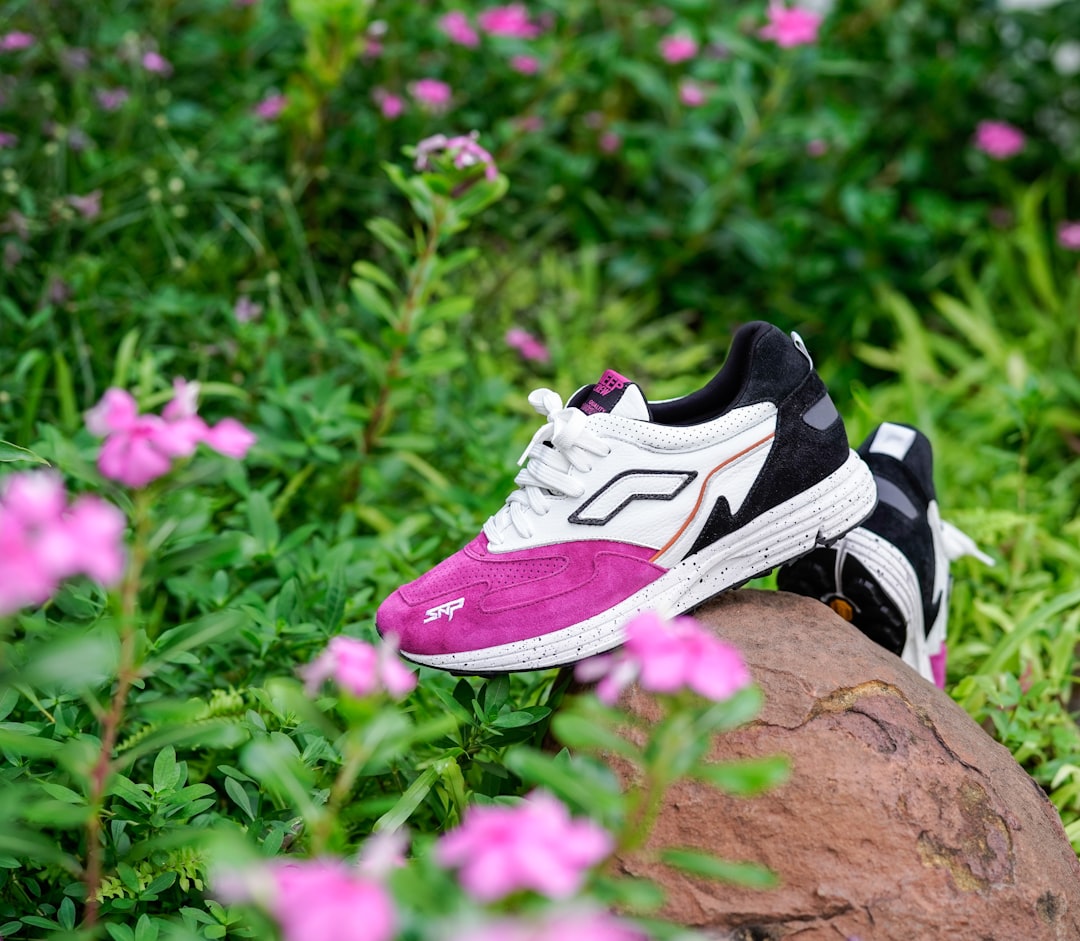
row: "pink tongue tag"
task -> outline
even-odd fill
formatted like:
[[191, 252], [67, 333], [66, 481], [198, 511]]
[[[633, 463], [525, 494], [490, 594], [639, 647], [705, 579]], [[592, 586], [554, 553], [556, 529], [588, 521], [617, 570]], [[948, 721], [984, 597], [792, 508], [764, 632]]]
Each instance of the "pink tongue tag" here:
[[611, 369], [604, 372], [600, 379], [578, 406], [585, 414], [611, 413], [637, 419], [649, 420], [649, 413], [647, 405], [638, 387], [630, 380]]

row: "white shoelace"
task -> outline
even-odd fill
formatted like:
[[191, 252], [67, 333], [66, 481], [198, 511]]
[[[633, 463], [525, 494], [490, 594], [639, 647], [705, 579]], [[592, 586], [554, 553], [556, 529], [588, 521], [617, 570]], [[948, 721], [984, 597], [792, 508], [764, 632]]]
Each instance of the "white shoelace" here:
[[574, 471], [588, 472], [591, 468], [587, 455], [606, 456], [612, 450], [601, 438], [587, 427], [587, 416], [576, 407], [565, 407], [558, 393], [542, 387], [529, 394], [528, 401], [536, 411], [549, 421], [539, 428], [517, 462], [519, 466], [529, 463], [514, 477], [518, 488], [508, 496], [503, 507], [485, 522], [482, 530], [491, 544], [501, 543], [508, 526], [512, 526], [523, 539], [533, 536], [530, 514], [542, 516], [549, 511], [551, 496], [581, 497], [586, 489], [573, 475]]
[[966, 534], [953, 524], [943, 520], [941, 526], [942, 544], [947, 557], [951, 562], [964, 556], [972, 556], [989, 566], [995, 566], [995, 561], [980, 549], [971, 537]]

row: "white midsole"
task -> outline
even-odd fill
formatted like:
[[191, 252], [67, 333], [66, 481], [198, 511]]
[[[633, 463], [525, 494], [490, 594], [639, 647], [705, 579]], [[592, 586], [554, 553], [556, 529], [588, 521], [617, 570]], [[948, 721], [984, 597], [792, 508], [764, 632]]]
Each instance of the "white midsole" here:
[[934, 682], [929, 656], [938, 650], [932, 650], [924, 629], [924, 618], [918, 578], [912, 566], [902, 551], [885, 539], [864, 528], [857, 528], [845, 537], [840, 551], [857, 559], [877, 582], [897, 607], [907, 627], [905, 645], [900, 657], [929, 681]]
[[658, 610], [668, 616], [684, 612], [721, 592], [811, 551], [816, 546], [834, 541], [862, 522], [872, 511], [876, 502], [876, 487], [869, 469], [853, 450], [845, 463], [828, 477], [806, 491], [765, 512], [743, 527], [675, 565], [652, 583], [611, 608], [580, 623], [536, 637], [491, 647], [449, 654], [430, 655], [402, 652], [411, 661], [445, 670], [482, 673], [543, 669], [574, 662], [612, 649], [623, 642], [625, 625], [643, 610]]

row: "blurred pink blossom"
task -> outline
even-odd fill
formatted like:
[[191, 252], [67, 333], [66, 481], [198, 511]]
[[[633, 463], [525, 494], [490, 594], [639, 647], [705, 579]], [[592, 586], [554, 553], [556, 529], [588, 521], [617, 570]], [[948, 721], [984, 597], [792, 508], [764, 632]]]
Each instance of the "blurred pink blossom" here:
[[1002, 160], [1012, 157], [1024, 149], [1026, 138], [1022, 131], [1009, 123], [1000, 121], [980, 121], [977, 126], [974, 141], [975, 147], [995, 159]]
[[17, 146], [19, 142], [18, 136], [10, 132], [0, 131], [0, 150], [13, 148]]
[[651, 692], [672, 693], [687, 688], [711, 700], [722, 701], [751, 683], [750, 673], [738, 651], [715, 636], [691, 617], [679, 617], [669, 622], [654, 611], [641, 613], [627, 625], [625, 645], [613, 653], [591, 658], [578, 664], [574, 675], [582, 682], [599, 681], [596, 692], [601, 701], [612, 704], [626, 687], [636, 680], [643, 689]]
[[526, 7], [521, 2], [507, 5], [491, 7], [481, 12], [477, 17], [477, 22], [480, 29], [489, 35], [520, 39], [533, 39], [541, 33], [541, 27], [537, 24], [531, 23]]
[[518, 352], [523, 359], [533, 361], [547, 363], [550, 359], [550, 352], [543, 342], [524, 329], [514, 327], [508, 330], [505, 336], [505, 341], [507, 345]]
[[234, 316], [238, 323], [247, 323], [256, 320], [261, 317], [263, 310], [263, 306], [256, 302], [252, 301], [250, 297], [246, 295], [241, 295], [236, 301], [234, 305], [233, 312]]
[[0, 483], [0, 616], [12, 613], [24, 606], [44, 603], [58, 588], [61, 580], [75, 575], [84, 574], [106, 585], [113, 585], [122, 577], [124, 566], [123, 533], [127, 521], [118, 509], [93, 495], [81, 495], [69, 507], [65, 489], [59, 477], [49, 470], [13, 474]]
[[15, 31], [0, 35], [0, 52], [19, 51], [24, 50], [32, 46], [36, 43], [36, 38], [31, 34], [19, 31]]
[[375, 88], [371, 93], [384, 118], [388, 120], [395, 120], [403, 114], [406, 106], [405, 100], [400, 96], [381, 88]]
[[1059, 245], [1066, 250], [1075, 251], [1080, 251], [1080, 221], [1065, 221], [1060, 224], [1057, 230], [1057, 240]]
[[690, 79], [684, 79], [679, 83], [678, 92], [680, 101], [688, 107], [696, 108], [705, 104], [708, 99], [708, 90], [706, 86], [700, 83]]
[[509, 63], [511, 68], [521, 74], [530, 75], [536, 74], [540, 69], [541, 63], [537, 57], [529, 55], [515, 55], [510, 58]]
[[683, 33], [677, 33], [665, 37], [660, 41], [659, 46], [661, 57], [670, 64], [676, 64], [695, 58], [699, 48], [697, 41], [690, 35]]
[[160, 415], [140, 415], [134, 397], [119, 388], [109, 388], [100, 402], [86, 414], [86, 426], [92, 433], [105, 439], [98, 457], [98, 467], [103, 475], [132, 487], [142, 487], [168, 472], [174, 459], [191, 456], [200, 442], [229, 457], [243, 458], [254, 442], [255, 436], [234, 419], [227, 418], [210, 428], [195, 412], [199, 384], [177, 379], [174, 384], [175, 394]]
[[228, 417], [205, 429], [202, 440], [210, 447], [225, 456], [237, 459], [244, 458], [257, 439], [251, 431], [235, 419]]
[[456, 169], [467, 169], [471, 167], [483, 167], [485, 177], [489, 180], [495, 180], [499, 174], [492, 155], [478, 143], [478, 132], [449, 138], [442, 134], [437, 134], [420, 141], [416, 146], [415, 168], [422, 171], [432, 169], [432, 157], [441, 154], [451, 156], [453, 165]]
[[107, 112], [112, 112], [117, 110], [123, 106], [129, 99], [130, 95], [127, 89], [122, 87], [113, 89], [101, 89], [97, 91], [95, 96], [100, 107]]
[[824, 139], [816, 138], [807, 142], [805, 150], [808, 156], [817, 158], [825, 155], [829, 149], [828, 143]]
[[606, 154], [612, 154], [618, 151], [622, 145], [622, 138], [618, 133], [609, 130], [602, 133], [599, 139], [599, 146], [601, 151]]
[[86, 220], [91, 221], [100, 216], [101, 208], [102, 190], [98, 189], [84, 195], [69, 195], [65, 201]]
[[439, 28], [452, 42], [465, 47], [474, 48], [478, 46], [480, 41], [479, 35], [470, 22], [467, 15], [459, 10], [452, 10], [441, 17], [438, 22]]
[[355, 869], [338, 859], [278, 859], [269, 861], [264, 868], [216, 873], [213, 881], [216, 894], [225, 902], [252, 902], [261, 906], [279, 923], [284, 941], [391, 941], [396, 931], [396, 914], [390, 897], [382, 886], [364, 877]]
[[472, 806], [467, 809], [460, 826], [442, 837], [435, 847], [435, 859], [440, 865], [460, 870], [460, 883], [470, 895], [483, 902], [495, 901], [520, 890], [533, 890], [553, 899], [569, 899], [582, 885], [588, 870], [613, 852], [614, 842], [608, 833], [589, 819], [572, 819], [566, 807], [552, 795], [542, 791], [535, 791], [522, 802], [513, 806]]
[[275, 93], [262, 98], [252, 109], [252, 113], [263, 121], [273, 121], [280, 117], [288, 105], [288, 98], [283, 94]]
[[781, 48], [787, 48], [816, 43], [818, 34], [823, 18], [820, 14], [809, 9], [797, 6], [787, 7], [781, 2], [770, 2], [767, 13], [768, 24], [759, 30], [759, 36], [775, 41]]
[[141, 61], [143, 68], [151, 73], [167, 77], [173, 73], [173, 65], [159, 53], [151, 50], [143, 54]]
[[453, 936], [449, 941], [648, 941], [648, 935], [634, 925], [618, 919], [605, 911], [571, 908], [548, 914], [537, 920], [513, 920], [505, 919], [474, 926]]
[[356, 869], [359, 874], [368, 878], [379, 880], [386, 878], [393, 871], [406, 865], [406, 853], [409, 843], [409, 838], [405, 830], [386, 830], [374, 833], [368, 837], [362, 846], [358, 857]]
[[332, 638], [322, 653], [299, 671], [305, 682], [305, 689], [309, 695], [314, 695], [326, 680], [331, 679], [344, 691], [361, 698], [383, 691], [395, 698], [401, 698], [416, 687], [416, 674], [406, 668], [397, 656], [394, 646], [388, 642], [377, 647], [356, 638], [340, 635]]
[[433, 78], [423, 78], [412, 83], [409, 87], [410, 93], [423, 107], [432, 112], [441, 113], [448, 109], [452, 96], [452, 89], [447, 83]]
[[528, 133], [541, 131], [545, 125], [542, 117], [538, 115], [522, 115], [515, 119], [515, 126], [519, 131]]

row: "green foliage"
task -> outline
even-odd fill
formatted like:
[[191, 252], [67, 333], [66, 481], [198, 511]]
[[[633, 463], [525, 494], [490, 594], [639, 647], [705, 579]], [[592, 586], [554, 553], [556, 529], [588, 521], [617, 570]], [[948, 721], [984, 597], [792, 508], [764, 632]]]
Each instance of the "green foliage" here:
[[[417, 835], [417, 865], [399, 878], [436, 920], [461, 900], [423, 855], [469, 804], [511, 801], [536, 784], [614, 828], [649, 817], [670, 777], [685, 774], [748, 797], [789, 773], [782, 758], [723, 766], [704, 761], [708, 737], [751, 718], [760, 705], [752, 693], [700, 714], [684, 702], [651, 730], [582, 697], [564, 703], [564, 682], [550, 673], [480, 681], [423, 670], [419, 689], [400, 707], [307, 696], [293, 674], [338, 634], [371, 640], [378, 601], [472, 537], [512, 485], [513, 461], [533, 429], [524, 394], [535, 384], [568, 392], [612, 365], [642, 381], [654, 399], [681, 394], [716, 371], [733, 322], [763, 315], [804, 332], [856, 441], [883, 419], [914, 422], [933, 439], [942, 509], [999, 560], [994, 569], [958, 562], [951, 605], [949, 691], [1045, 788], [1080, 850], [1080, 738], [1075, 690], [1079, 628], [1080, 277], [1053, 232], [1076, 211], [1077, 97], [1053, 56], [1078, 24], [1075, 4], [1037, 14], [922, 0], [836, 4], [817, 45], [784, 52], [757, 38], [765, 5], [677, 3], [670, 10], [557, 0], [536, 43], [487, 38], [476, 54], [450, 44], [424, 4], [335, 2], [2, 4], [4, 30], [25, 29], [39, 37], [32, 49], [0, 58], [0, 128], [20, 138], [0, 156], [0, 474], [50, 465], [75, 492], [101, 491], [125, 511], [146, 548], [133, 608], [87, 581], [71, 581], [41, 610], [25, 610], [0, 626], [0, 937], [72, 936], [86, 911], [88, 832], [101, 852], [96, 937], [125, 941], [265, 937], [273, 930], [250, 912], [204, 897], [208, 860], [243, 862], [287, 853], [352, 852], [372, 833], [406, 825]], [[205, 416], [235, 416], [256, 429], [260, 441], [243, 465], [200, 453], [140, 498], [100, 478], [82, 415], [110, 385], [130, 389], [145, 410], [163, 405], [175, 375], [201, 380]], [[422, 174], [406, 171], [420, 138], [477, 129], [504, 172], [494, 181], [443, 160]], [[423, 75], [453, 83], [453, 110], [440, 116], [411, 104], [399, 122], [383, 120], [371, 99], [376, 87], [402, 94]], [[1020, 157], [997, 164], [969, 146], [976, 121], [1011, 119], [1030, 135]], [[673, 849], [667, 860], [703, 876], [767, 886], [767, 873]], [[594, 897], [647, 914], [660, 906], [655, 886], [600, 878]], [[680, 69], [659, 58], [657, 40], [685, 29], [710, 50]], [[654, 776], [637, 796], [622, 795], [607, 763], [614, 757]], [[504, 342], [515, 326], [544, 340], [550, 360], [525, 360]], [[677, 82], [688, 75], [710, 87], [706, 107], [680, 106]], [[260, 121], [251, 107], [275, 89], [289, 97], [280, 121]], [[139, 56], [156, 46], [176, 68], [168, 80], [141, 69]], [[535, 79], [511, 72], [509, 56], [530, 50], [544, 61]], [[99, 107], [96, 93], [124, 85], [131, 99], [114, 113]], [[111, 751], [102, 742], [122, 675], [126, 678]], [[82, 215], [69, 200], [99, 190], [101, 215]], [[65, 56], [85, 47], [86, 67]]]

